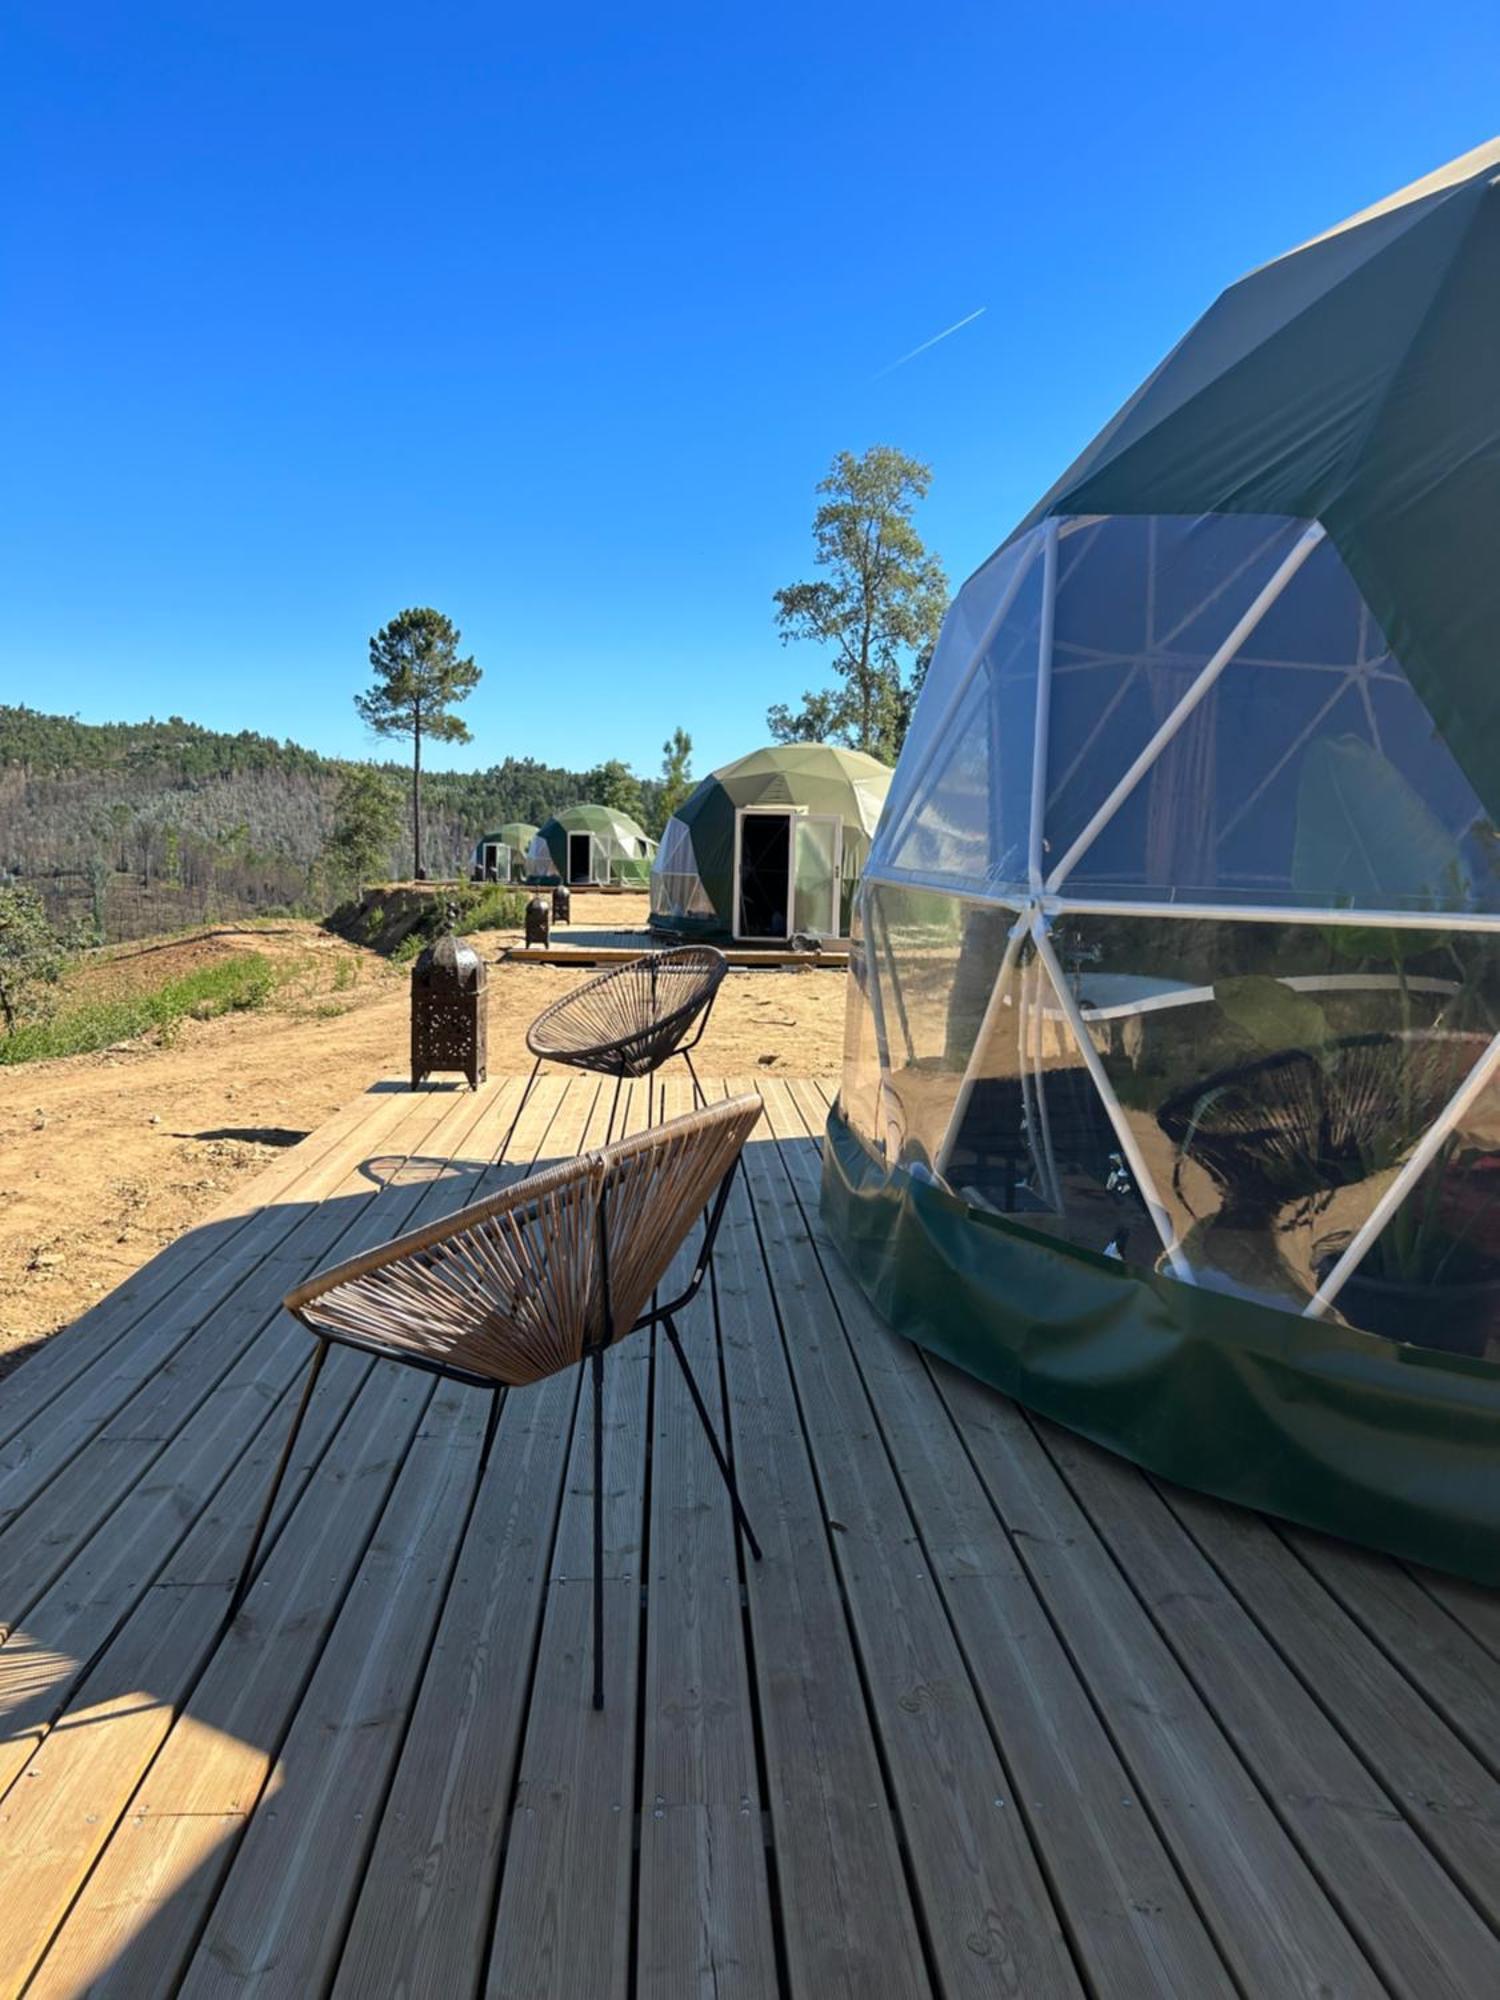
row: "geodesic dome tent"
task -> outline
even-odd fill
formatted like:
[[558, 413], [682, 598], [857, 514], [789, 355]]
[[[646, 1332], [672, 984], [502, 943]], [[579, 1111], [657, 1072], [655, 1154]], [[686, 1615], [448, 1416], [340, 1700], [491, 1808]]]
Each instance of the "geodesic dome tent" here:
[[875, 758], [837, 745], [796, 744], [765, 747], [722, 767], [700, 782], [667, 824], [651, 871], [652, 928], [690, 936], [783, 940], [798, 933], [832, 937], [848, 935], [853, 893], [891, 782], [891, 770]]
[[613, 808], [580, 804], [548, 819], [534, 835], [527, 851], [525, 874], [528, 881], [546, 883], [647, 886], [656, 845], [631, 816]]
[[528, 823], [513, 821], [504, 823], [494, 831], [483, 834], [476, 843], [472, 866], [479, 879], [488, 879], [492, 870], [499, 881], [523, 880], [528, 850], [539, 829]]
[[1251, 275], [1227, 292], [959, 595], [945, 622], [864, 877], [841, 1095], [825, 1151], [824, 1207], [875, 1302], [901, 1331], [1073, 1427], [1171, 1478], [1491, 1582], [1500, 1581], [1500, 365], [1500, 141]]

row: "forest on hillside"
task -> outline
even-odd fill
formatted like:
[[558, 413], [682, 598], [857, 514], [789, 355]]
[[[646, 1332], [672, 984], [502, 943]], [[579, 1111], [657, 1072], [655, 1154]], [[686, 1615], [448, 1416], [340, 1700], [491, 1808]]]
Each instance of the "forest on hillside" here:
[[[99, 725], [0, 704], [0, 879], [25, 882], [40, 892], [54, 921], [111, 941], [203, 921], [274, 910], [322, 914], [345, 892], [330, 853], [339, 783], [355, 765], [252, 732], [217, 733], [179, 718]], [[483, 771], [423, 773], [423, 845], [428, 874], [465, 873], [478, 834], [509, 819], [536, 823], [590, 796], [599, 776], [509, 757]], [[412, 871], [409, 812], [388, 856], [388, 874], [399, 879]], [[641, 813], [649, 826], [657, 815], [661, 781], [624, 777], [638, 788]], [[404, 798], [410, 781], [408, 765], [369, 760]]]

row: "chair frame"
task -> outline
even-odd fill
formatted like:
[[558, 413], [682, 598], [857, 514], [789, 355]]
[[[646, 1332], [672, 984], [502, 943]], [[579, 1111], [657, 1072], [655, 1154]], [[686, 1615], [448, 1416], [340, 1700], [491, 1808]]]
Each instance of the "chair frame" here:
[[[423, 1355], [396, 1353], [379, 1342], [313, 1325], [303, 1308], [348, 1276], [347, 1267], [335, 1267], [288, 1293], [285, 1308], [313, 1334], [315, 1349], [293, 1419], [247, 1549], [225, 1619], [228, 1623], [238, 1614], [256, 1577], [256, 1562], [331, 1344], [342, 1345], [464, 1385], [489, 1390], [492, 1396], [477, 1473], [480, 1482], [486, 1473], [508, 1386], [488, 1376]], [[721, 1444], [681, 1340], [676, 1317], [697, 1297], [711, 1268], [714, 1247], [740, 1163], [737, 1155], [702, 1213], [707, 1218], [702, 1242], [686, 1287], [668, 1302], [655, 1304], [638, 1316], [620, 1340], [660, 1324], [664, 1330], [729, 1497], [733, 1516], [756, 1562], [762, 1560], [762, 1551], [743, 1506], [729, 1455]], [[604, 1355], [616, 1341], [610, 1292], [607, 1188], [601, 1188], [595, 1221], [602, 1315], [602, 1339], [585, 1345], [577, 1366], [592, 1376], [593, 1524], [593, 1707], [604, 1707], [603, 1664], [603, 1415]], [[463, 1210], [450, 1220], [460, 1228]]]
[[602, 1042], [567, 1056], [551, 1050], [538, 1051], [534, 1038], [544, 1023], [584, 995], [649, 963], [654, 977], [658, 967], [681, 951], [712, 954], [720, 963], [711, 967], [712, 981], [706, 997], [681, 1004], [633, 1040], [662, 1037], [680, 1020], [702, 1010], [695, 1032], [686, 1040], [678, 1043], [642, 1074], [651, 1077], [673, 1057], [682, 1056], [691, 1078], [695, 1106], [706, 1106], [707, 1100], [691, 1056], [705, 1032], [722, 982], [729, 968], [727, 958], [713, 946], [685, 945], [666, 951], [649, 951], [622, 965], [613, 966], [554, 1001], [533, 1020], [526, 1033], [526, 1047], [536, 1057], [512, 1122], [512, 1135], [545, 1062], [614, 1077], [614, 1088], [606, 1131], [606, 1143], [612, 1138], [622, 1084], [633, 1073], [623, 1052], [611, 1064], [609, 1054], [622, 1050], [622, 1041]]

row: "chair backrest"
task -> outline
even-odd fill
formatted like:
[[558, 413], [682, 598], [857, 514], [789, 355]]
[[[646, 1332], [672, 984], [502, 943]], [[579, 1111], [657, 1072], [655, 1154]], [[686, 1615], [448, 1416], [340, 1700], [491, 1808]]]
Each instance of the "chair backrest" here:
[[542, 1379], [572, 1364], [605, 1339], [606, 1317], [600, 1254], [601, 1232], [608, 1250], [610, 1335], [617, 1340], [630, 1332], [693, 1226], [736, 1161], [763, 1108], [758, 1096], [749, 1094], [718, 1103], [552, 1168], [369, 1252], [331, 1268], [290, 1292], [285, 1305], [313, 1331], [370, 1349], [516, 1386]]
[[526, 1042], [534, 1055], [565, 1060], [616, 1049], [636, 1050], [659, 1062], [673, 1051], [705, 1008], [711, 1004], [728, 967], [724, 954], [710, 946], [690, 946], [668, 951], [648, 952], [625, 964], [615, 966], [554, 1002], [531, 1023]]

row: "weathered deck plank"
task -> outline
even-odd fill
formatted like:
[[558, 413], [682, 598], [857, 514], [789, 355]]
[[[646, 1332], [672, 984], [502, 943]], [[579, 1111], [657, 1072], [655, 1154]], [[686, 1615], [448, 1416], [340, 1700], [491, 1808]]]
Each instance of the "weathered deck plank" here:
[[[625, 1995], [629, 1972], [647, 1419], [653, 1352], [649, 1338], [613, 1350], [604, 1371], [603, 1632], [605, 1707], [592, 1709], [593, 1403], [590, 1384], [581, 1388], [508, 1836], [493, 1948], [484, 1991], [495, 2000], [569, 2000], [584, 1993], [602, 2000]], [[650, 1080], [627, 1086], [616, 1131], [645, 1126]]]
[[[575, 1415], [578, 1381], [571, 1374], [507, 1395], [494, 1443], [490, 1470], [476, 1501], [356, 1908], [334, 1991], [350, 2000], [380, 1989], [412, 1995], [476, 1991], [488, 1956], [500, 1859], [530, 1688], [532, 1640], [540, 1616]], [[579, 1148], [603, 1138], [605, 1094], [575, 1086], [552, 1128], [557, 1142]]]
[[1009, 1768], [1011, 1797], [1044, 1859], [1092, 1992], [1128, 2000], [1156, 1991], [1208, 1997], [1236, 1991], [1220, 1955], [1149, 1815], [1132, 1804], [1133, 1783], [990, 1503], [917, 1350], [882, 1327], [831, 1257], [817, 1209], [817, 1160], [807, 1119], [821, 1120], [816, 1101], [792, 1086], [767, 1086], [767, 1115], [805, 1221], [832, 1278], [834, 1298], [985, 1713]]
[[[156, 1978], [172, 1977], [185, 1966], [229, 1867], [241, 1829], [249, 1821], [252, 1877], [255, 1842], [268, 1838], [258, 1805], [275, 1752], [315, 1694], [302, 1692], [315, 1672], [326, 1712], [337, 1710], [340, 1657], [349, 1669], [348, 1706], [356, 1712], [370, 1662], [378, 1659], [362, 1597], [345, 1606], [344, 1595], [367, 1548], [388, 1460], [432, 1453], [411, 1443], [431, 1382], [413, 1376], [392, 1404], [403, 1371], [380, 1369], [360, 1395], [357, 1456], [333, 1508], [279, 1506], [276, 1521], [286, 1524], [243, 1611], [224, 1637], [130, 1805], [51, 1955], [65, 1963], [115, 1916], [127, 1926], [142, 1926], [141, 1898], [151, 1902], [148, 1945], [121, 1952], [114, 1976], [99, 1985], [122, 1994], [140, 1990], [145, 1949]], [[460, 1099], [442, 1127], [455, 1151], [482, 1164], [497, 1151], [506, 1133], [513, 1099]], [[325, 1719], [308, 1752], [288, 1751], [282, 1761], [306, 1783], [322, 1755], [343, 1756], [337, 1796], [341, 1805], [357, 1796], [349, 1767], [374, 1752], [381, 1733], [368, 1720], [348, 1739]], [[508, 1177], [504, 1169], [430, 1184], [402, 1215], [367, 1229], [372, 1239], [439, 1214]], [[295, 1902], [284, 1894], [258, 1902], [223, 1955], [255, 1968], [270, 1955], [273, 1922], [296, 1928]], [[438, 1430], [446, 1457], [461, 1461], [475, 1422], [472, 1391], [436, 1405], [428, 1424]], [[382, 1525], [372, 1555], [399, 1529], [399, 1507], [457, 1504], [435, 1475], [423, 1487], [398, 1489], [393, 1527]], [[541, 1144], [554, 1105], [543, 1099], [522, 1121], [513, 1151], [527, 1161]], [[269, 1811], [274, 1852], [289, 1814], [301, 1828], [321, 1825], [310, 1806], [296, 1812], [278, 1793]], [[373, 1365], [355, 1354], [335, 1352], [324, 1374], [363, 1384]], [[302, 1883], [324, 1917], [333, 1903], [325, 1871], [315, 1871]], [[423, 1629], [418, 1617], [396, 1637], [380, 1628], [403, 1670], [411, 1663], [410, 1628]], [[397, 1550], [379, 1562], [386, 1584], [414, 1590]], [[404, 1704], [389, 1701], [377, 1720], [387, 1729], [404, 1714]], [[346, 1836], [332, 1843], [341, 1858], [361, 1852], [358, 1839]], [[305, 1366], [308, 1338], [296, 1328], [299, 1361]], [[350, 1617], [360, 1633], [353, 1643], [342, 1635]]]
[[[646, 1646], [643, 1667], [644, 1736], [640, 1796], [636, 1991], [642, 2000], [754, 2000], [775, 1989], [775, 1961], [736, 1529], [725, 1490], [668, 1341], [659, 1337], [653, 1384]], [[721, 1440], [726, 1437], [714, 1295], [707, 1285], [678, 1321], [683, 1348]], [[696, 1230], [676, 1259], [660, 1294], [668, 1299], [687, 1286], [700, 1240]], [[665, 1115], [674, 1117], [692, 1108], [687, 1080], [674, 1078], [666, 1085]]]
[[842, 1334], [804, 1222], [786, 1194], [771, 1144], [746, 1148], [746, 1174], [766, 1255], [775, 1276], [776, 1304], [824, 1506], [835, 1528], [835, 1556], [901, 1819], [937, 1976], [945, 1992], [955, 1996], [1009, 1991], [1053, 1995], [1081, 1992], [1059, 1916], [978, 1703], [871, 1408]]
[[[570, 1377], [507, 1398], [487, 1479], [474, 1477], [487, 1397], [339, 1350], [323, 1373], [256, 1590], [232, 1627], [221, 1611], [295, 1397], [308, 1342], [277, 1302], [304, 1271], [472, 1196], [506, 1130], [516, 1083], [472, 1095], [381, 1090], [337, 1118], [0, 1388], [0, 1626], [16, 1626], [0, 1650], [0, 1995], [320, 1994], [371, 2000], [452, 1992], [652, 2000], [927, 2000], [927, 1995], [1392, 1994], [1459, 1999], [1500, 1986], [1500, 1614], [1495, 1597], [1167, 1489], [915, 1352], [874, 1321], [818, 1221], [816, 1145], [827, 1088], [774, 1082], [721, 1236], [715, 1279], [682, 1326], [714, 1418], [727, 1435], [766, 1561], [748, 1562], [670, 1354], [637, 1340], [606, 1365], [606, 1711], [590, 1708], [592, 1404]], [[560, 1157], [601, 1136], [609, 1089], [545, 1078], [518, 1128], [516, 1160]]]
[[[194, 1684], [198, 1668], [223, 1643], [222, 1614], [234, 1572], [212, 1514], [200, 1517], [176, 1560], [171, 1545], [194, 1515], [190, 1509], [159, 1509], [158, 1543], [146, 1560], [167, 1564], [169, 1616], [163, 1621], [149, 1591], [44, 1735], [46, 1717], [4, 1746], [29, 1749], [42, 1736], [0, 1806], [0, 1865], [8, 1890], [7, 1954], [0, 1966], [0, 1985], [45, 1940], [86, 1876]], [[351, 1495], [367, 1509], [373, 1486], [384, 1492], [395, 1475], [424, 1402], [395, 1370], [372, 1382], [370, 1363], [344, 1353], [324, 1373], [278, 1518], [285, 1522], [302, 1482], [311, 1475], [330, 1496], [310, 1503], [305, 1519], [320, 1523], [331, 1499]], [[389, 1186], [358, 1207], [358, 1220], [339, 1248], [357, 1249], [400, 1227], [428, 1204], [456, 1201], [461, 1180]], [[307, 1362], [308, 1338], [282, 1313], [267, 1325], [259, 1355], [249, 1362], [274, 1397], [284, 1399]], [[276, 1415], [255, 1433], [262, 1492], [281, 1438]], [[333, 1486], [314, 1455], [357, 1398], [361, 1421], [340, 1429], [332, 1450]], [[477, 1114], [470, 1101], [450, 1099], [440, 1115], [460, 1142]], [[95, 1719], [102, 1703], [115, 1722], [96, 1753], [82, 1720]], [[412, 1137], [425, 1144], [434, 1128], [432, 1120], [416, 1117]], [[217, 1572], [212, 1589], [183, 1590], [189, 1580], [207, 1582]], [[241, 1617], [253, 1620], [258, 1585]], [[222, 1437], [218, 1449], [232, 1461], [234, 1446]], [[39, 1626], [35, 1640], [56, 1657]], [[325, 1577], [321, 1603], [330, 1601]]]
[[795, 2000], [862, 2000], [876, 1991], [889, 2000], [916, 2000], [932, 1991], [901, 1852], [899, 1833], [833, 1560], [831, 1530], [805, 1444], [777, 1322], [769, 1275], [748, 1191], [738, 1182], [729, 1201], [717, 1250], [715, 1277], [725, 1374], [733, 1416], [736, 1465], [744, 1503], [765, 1553], [763, 1563], [747, 1565], [746, 1580], [762, 1743], [790, 1991]]
[[1414, 2000], [1500, 1990], [1500, 1941], [1457, 1884], [1500, 1881], [1500, 1790], [1286, 1550], [1275, 1531], [1258, 1517], [1172, 1492], [1170, 1507], [1134, 1469], [1053, 1427], [1040, 1427], [1043, 1441], [1097, 1528], [1104, 1528], [1146, 1609], [1266, 1792], [1268, 1801], [1391, 1986]]

